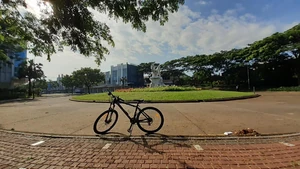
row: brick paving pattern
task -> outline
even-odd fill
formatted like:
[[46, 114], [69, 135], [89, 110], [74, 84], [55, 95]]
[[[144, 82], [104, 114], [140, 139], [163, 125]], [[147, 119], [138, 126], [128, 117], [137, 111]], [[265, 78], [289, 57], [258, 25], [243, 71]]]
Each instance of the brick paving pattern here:
[[[38, 136], [33, 136], [29, 134], [20, 134], [0, 131], [0, 169], [15, 168], [39, 168], [37, 169], [50, 168], [143, 168], [147, 169], [152, 168], [250, 168], [300, 168], [300, 136], [278, 138], [262, 139], [242, 139], [206, 140], [202, 139], [198, 140], [175, 140], [166, 138], [160, 139], [148, 139], [148, 138], [116, 140], [107, 138], [90, 139], [84, 138], [54, 138]], [[30, 145], [40, 141], [45, 141], [44, 143], [34, 146]], [[197, 150], [194, 145], [199, 145], [201, 148]], [[290, 146], [279, 143], [284, 142], [289, 143]]]

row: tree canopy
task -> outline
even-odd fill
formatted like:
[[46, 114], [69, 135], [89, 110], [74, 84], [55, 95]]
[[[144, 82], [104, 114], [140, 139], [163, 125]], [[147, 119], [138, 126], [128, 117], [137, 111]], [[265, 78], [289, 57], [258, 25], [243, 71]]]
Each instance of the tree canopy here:
[[63, 77], [61, 81], [63, 85], [64, 86], [68, 89], [71, 89], [72, 94], [74, 91], [74, 89], [77, 85], [78, 87], [78, 82], [76, 80], [73, 75], [67, 75], [63, 76]]
[[87, 68], [82, 68], [73, 72], [72, 75], [74, 79], [76, 84], [79, 86], [83, 87], [83, 86], [87, 87], [88, 91], [89, 94], [90, 92], [90, 87], [91, 87], [105, 81], [105, 77], [104, 73], [100, 72], [100, 69], [93, 69], [89, 67], [85, 67]]
[[[204, 54], [192, 56], [188, 56], [168, 61], [162, 64], [162, 75], [164, 79], [172, 79], [174, 84], [205, 85], [223, 84], [229, 86], [241, 85], [244, 86], [267, 86], [274, 87], [285, 86], [300, 85], [300, 24], [299, 24], [283, 32], [277, 32], [261, 40], [256, 41], [243, 48], [217, 52], [212, 54]], [[151, 63], [143, 63], [139, 65], [143, 71], [147, 73], [151, 72], [150, 67]], [[189, 79], [185, 75], [188, 71], [192, 74]]]
[[19, 68], [18, 73], [19, 78], [27, 78], [28, 80], [28, 96], [31, 96], [32, 94], [32, 80], [41, 80], [46, 77], [45, 76], [43, 71], [42, 68], [43, 65], [40, 63], [35, 63], [34, 60], [25, 60], [25, 61], [21, 63]]
[[[41, 11], [41, 16], [38, 17], [28, 12], [23, 15], [20, 11], [20, 6], [27, 7], [25, 0], [4, 0], [0, 2], [0, 23], [1, 21], [0, 44], [5, 41], [12, 42], [28, 42], [29, 51], [36, 56], [41, 56], [45, 53], [50, 61], [50, 56], [58, 50], [63, 50], [64, 46], [69, 46], [73, 51], [77, 51], [86, 56], [94, 56], [96, 63], [100, 64], [101, 60], [103, 60], [105, 55], [110, 53], [106, 45], [114, 46], [113, 36], [111, 36], [109, 26], [105, 23], [101, 21], [101, 18], [95, 18], [92, 13], [91, 9], [107, 14], [111, 19], [120, 20], [126, 23], [131, 23], [133, 29], [145, 32], [146, 28], [145, 22], [151, 19], [155, 21], [159, 21], [161, 25], [168, 21], [168, 15], [177, 11], [180, 5], [184, 4], [184, 0], [160, 0], [156, 1], [150, 0], [90, 0], [83, 1], [69, 0], [38, 0], [40, 3], [40, 7], [49, 7]], [[7, 54], [0, 49], [1, 58]], [[2, 23], [6, 26], [3, 28]], [[18, 41], [20, 39], [23, 41]]]

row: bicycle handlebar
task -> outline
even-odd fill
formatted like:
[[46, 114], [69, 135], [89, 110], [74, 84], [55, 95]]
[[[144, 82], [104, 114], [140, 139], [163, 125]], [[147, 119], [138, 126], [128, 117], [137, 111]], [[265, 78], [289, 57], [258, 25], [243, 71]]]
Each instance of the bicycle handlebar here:
[[113, 98], [118, 100], [119, 101], [126, 102], [124, 100], [117, 96], [114, 96], [111, 92], [110, 90], [108, 93], [108, 95], [113, 97]]

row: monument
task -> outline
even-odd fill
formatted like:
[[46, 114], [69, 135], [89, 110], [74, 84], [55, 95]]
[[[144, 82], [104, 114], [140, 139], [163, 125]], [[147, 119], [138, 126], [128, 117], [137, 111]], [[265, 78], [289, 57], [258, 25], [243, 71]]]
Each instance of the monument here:
[[150, 87], [154, 87], [165, 86], [163, 82], [163, 78], [161, 76], [161, 72], [160, 65], [159, 63], [156, 67], [154, 63], [152, 63], [151, 66], [151, 75], [153, 75], [149, 78], [151, 82], [150, 85]]

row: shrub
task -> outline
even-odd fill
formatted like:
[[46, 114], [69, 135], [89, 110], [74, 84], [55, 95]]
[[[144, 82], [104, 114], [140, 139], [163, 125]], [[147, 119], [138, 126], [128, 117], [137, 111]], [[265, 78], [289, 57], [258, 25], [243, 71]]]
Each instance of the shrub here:
[[286, 87], [272, 88], [268, 89], [268, 91], [300, 91], [300, 86], [293, 86], [291, 87]]
[[191, 87], [187, 87], [171, 86], [165, 86], [167, 87], [162, 87], [146, 88], [134, 88], [120, 89], [116, 89], [115, 92], [152, 92], [169, 91], [194, 91], [201, 90], [201, 88]]
[[26, 97], [26, 93], [27, 93], [26, 89], [18, 88], [14, 88], [16, 89], [0, 89], [0, 100], [13, 99], [22, 98]]
[[192, 91], [201, 90], [200, 88], [192, 87], [186, 87], [170, 86], [166, 86], [168, 87], [163, 87], [147, 88], [138, 88], [132, 89], [132, 92], [152, 92], [167, 91]]
[[126, 89], [116, 89], [115, 92], [132, 92], [133, 88], [128, 88]]
[[35, 88], [33, 92], [34, 92], [35, 96], [36, 96], [40, 97], [42, 94], [42, 89], [40, 88]]

